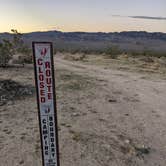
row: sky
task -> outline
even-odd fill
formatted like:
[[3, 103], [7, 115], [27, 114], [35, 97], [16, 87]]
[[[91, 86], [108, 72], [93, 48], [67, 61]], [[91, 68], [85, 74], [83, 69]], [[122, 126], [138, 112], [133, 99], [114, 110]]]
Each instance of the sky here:
[[95, 32], [109, 32], [132, 31], [166, 32], [166, 0], [0, 0], [0, 32], [10, 32], [11, 29], [16, 29], [21, 32], [45, 31], [50, 30], [58, 30], [66, 32], [76, 31]]

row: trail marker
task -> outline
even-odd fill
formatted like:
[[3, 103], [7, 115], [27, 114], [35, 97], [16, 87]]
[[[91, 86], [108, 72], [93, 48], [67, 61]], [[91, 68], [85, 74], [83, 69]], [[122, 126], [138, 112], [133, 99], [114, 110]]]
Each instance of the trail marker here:
[[35, 74], [36, 88], [37, 96], [38, 112], [40, 131], [42, 154], [42, 160], [43, 166], [59, 166], [59, 158], [58, 137], [57, 116], [56, 104], [55, 89], [54, 67], [53, 56], [53, 48], [52, 43], [48, 42], [33, 42], [33, 54], [34, 62]]

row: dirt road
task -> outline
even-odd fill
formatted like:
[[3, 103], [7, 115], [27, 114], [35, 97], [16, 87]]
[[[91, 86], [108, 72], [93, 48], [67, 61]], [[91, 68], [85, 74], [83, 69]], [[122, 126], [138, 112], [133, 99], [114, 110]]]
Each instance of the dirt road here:
[[[58, 55], [55, 59], [57, 96], [58, 106], [58, 115], [60, 147], [61, 166], [152, 166], [166, 166], [166, 112], [165, 110], [166, 104], [165, 100], [166, 96], [166, 84], [165, 80], [152, 78], [148, 78], [146, 73], [143, 75], [138, 73], [108, 69], [93, 65], [89, 65], [79, 62], [73, 62], [62, 59]], [[37, 109], [35, 101], [35, 94], [30, 97], [23, 98], [22, 100], [16, 100], [0, 107], [0, 165], [5, 166], [16, 166], [20, 165], [27, 166], [41, 166], [40, 149], [40, 145], [38, 128]], [[33, 72], [33, 67], [26, 67], [23, 69], [10, 69], [0, 70], [0, 79], [11, 79], [19, 82], [23, 84], [29, 84], [34, 85]]]

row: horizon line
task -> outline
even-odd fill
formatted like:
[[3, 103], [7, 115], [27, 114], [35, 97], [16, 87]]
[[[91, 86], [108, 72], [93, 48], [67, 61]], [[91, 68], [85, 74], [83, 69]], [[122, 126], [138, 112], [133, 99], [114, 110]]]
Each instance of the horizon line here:
[[[55, 32], [53, 31], [64, 33], [115, 33], [130, 32], [139, 32], [154, 33], [162, 33], [166, 34], [166, 32], [156, 31], [148, 31], [144, 30], [146, 31], [140, 30], [128, 30], [124, 31], [126, 30], [122, 31], [112, 31], [108, 32], [102, 31], [67, 31], [55, 30], [51, 29], [53, 30], [42, 30], [34, 31], [24, 32], [18, 31], [19, 33], [26, 34], [32, 33], [43, 32]], [[1, 34], [5, 33], [12, 34], [12, 32], [8, 31], [10, 32], [0, 32], [0, 34]]]

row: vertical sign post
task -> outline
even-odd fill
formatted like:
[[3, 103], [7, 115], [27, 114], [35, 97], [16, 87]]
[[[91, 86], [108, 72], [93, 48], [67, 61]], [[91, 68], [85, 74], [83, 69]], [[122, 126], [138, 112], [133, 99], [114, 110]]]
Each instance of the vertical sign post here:
[[35, 72], [36, 88], [37, 94], [38, 112], [39, 120], [40, 132], [41, 140], [42, 156], [42, 160], [43, 166], [59, 166], [59, 156], [58, 141], [58, 137], [57, 116], [56, 106], [55, 89], [54, 69], [53, 56], [53, 48], [52, 43], [48, 42], [33, 42], [33, 50], [34, 64]]

